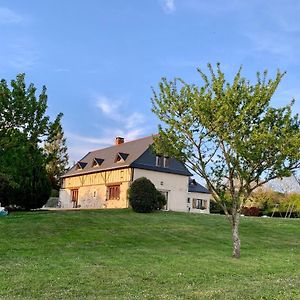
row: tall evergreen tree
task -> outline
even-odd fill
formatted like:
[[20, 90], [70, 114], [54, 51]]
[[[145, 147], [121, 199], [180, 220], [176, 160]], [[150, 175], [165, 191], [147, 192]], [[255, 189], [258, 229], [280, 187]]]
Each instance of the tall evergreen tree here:
[[66, 139], [64, 136], [64, 132], [61, 123], [62, 114], [59, 114], [55, 121], [51, 124], [51, 128], [50, 133], [44, 145], [45, 152], [48, 157], [48, 161], [46, 167], [52, 186], [52, 188], [56, 190], [60, 188], [60, 178], [66, 171], [68, 167], [68, 161], [69, 159], [67, 150]]

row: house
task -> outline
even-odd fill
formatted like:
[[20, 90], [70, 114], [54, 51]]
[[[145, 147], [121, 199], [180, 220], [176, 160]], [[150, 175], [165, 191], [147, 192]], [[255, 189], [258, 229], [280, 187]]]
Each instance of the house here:
[[85, 156], [66, 173], [62, 178], [62, 187], [60, 191], [60, 202], [62, 208], [129, 208], [127, 191], [133, 181], [138, 178], [145, 177], [152, 181], [158, 190], [166, 197], [167, 201], [166, 210], [181, 211], [188, 211], [209, 212], [209, 202], [210, 194], [206, 189], [194, 181], [190, 181], [191, 174], [182, 162], [165, 156], [155, 155], [151, 148], [154, 137], [151, 136], [124, 143], [124, 138], [117, 137], [114, 146], [90, 152]]
[[192, 212], [209, 213], [210, 202], [211, 194], [208, 190], [196, 181], [195, 179], [189, 178], [188, 194], [187, 203], [188, 207], [188, 211]]

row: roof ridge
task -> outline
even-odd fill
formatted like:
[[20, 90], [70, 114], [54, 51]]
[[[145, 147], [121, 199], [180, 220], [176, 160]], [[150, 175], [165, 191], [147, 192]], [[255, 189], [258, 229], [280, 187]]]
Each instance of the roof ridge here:
[[[137, 139], [122, 143], [123, 144], [113, 145], [108, 147], [96, 149], [89, 152], [90, 153], [92, 153], [100, 150], [104, 150], [120, 146], [126, 144], [127, 144], [138, 141], [144, 139], [152, 137], [157, 135], [158, 134], [153, 134], [145, 137], [139, 138], [137, 138]], [[85, 158], [87, 156], [86, 154]]]

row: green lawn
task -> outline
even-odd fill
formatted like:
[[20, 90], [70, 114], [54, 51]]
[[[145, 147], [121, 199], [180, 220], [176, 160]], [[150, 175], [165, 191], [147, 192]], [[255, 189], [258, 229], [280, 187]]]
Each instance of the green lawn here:
[[231, 259], [231, 242], [228, 222], [223, 216], [162, 212], [147, 214], [136, 214], [129, 210], [105, 210], [99, 211], [59, 211], [16, 213], [0, 219], [1, 238], [0, 245], [0, 299], [194, 299], [300, 299], [300, 219], [277, 219], [243, 218], [241, 224], [242, 256], [240, 260]]

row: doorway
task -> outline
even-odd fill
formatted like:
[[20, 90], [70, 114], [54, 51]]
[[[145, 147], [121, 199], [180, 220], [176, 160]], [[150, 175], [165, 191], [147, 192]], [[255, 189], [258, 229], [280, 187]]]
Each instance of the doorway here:
[[168, 211], [169, 209], [169, 191], [161, 190], [159, 190], [161, 194], [165, 197], [166, 201], [166, 204], [163, 208], [163, 210]]
[[78, 206], [78, 189], [75, 189], [71, 190], [71, 199], [73, 206], [73, 208], [77, 208]]

